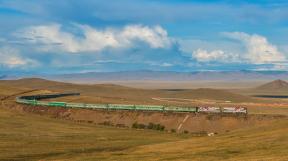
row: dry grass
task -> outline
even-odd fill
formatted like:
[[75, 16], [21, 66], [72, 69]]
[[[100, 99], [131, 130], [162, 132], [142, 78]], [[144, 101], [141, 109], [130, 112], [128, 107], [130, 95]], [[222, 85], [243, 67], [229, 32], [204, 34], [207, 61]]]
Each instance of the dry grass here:
[[74, 84], [58, 82], [49, 81], [40, 79], [21, 79], [23, 80], [7, 81], [0, 81], [0, 86], [1, 84], [9, 86], [22, 87], [34, 89], [42, 89], [63, 92], [61, 91], [70, 92], [79, 92], [85, 96], [109, 98], [143, 102], [149, 102], [153, 103], [156, 102], [150, 99], [154, 97], [173, 98], [202, 99], [220, 100], [224, 101], [228, 100], [234, 102], [241, 102], [258, 101], [253, 98], [232, 93], [224, 90], [210, 89], [204, 88], [200, 89], [172, 90], [151, 90], [139, 89], [110, 84], [98, 84], [94, 85], [78, 84]]
[[215, 137], [193, 137], [188, 135], [170, 134], [162, 132], [104, 127], [91, 124], [79, 123], [30, 114], [14, 112], [0, 108], [0, 160], [80, 160], [159, 160], [270, 160], [287, 160], [288, 146], [288, 120], [277, 121], [264, 126], [263, 125], [255, 127], [243, 129], [214, 136]]
[[283, 121], [275, 122], [271, 124], [259, 127], [244, 129], [213, 137], [204, 137], [192, 138], [187, 140], [156, 144], [141, 146], [134, 149], [129, 149], [119, 153], [112, 153], [109, 155], [101, 155], [81, 156], [74, 158], [67, 158], [67, 160], [73, 159], [78, 160], [150, 160], [166, 160], [206, 160], [230, 160], [237, 161], [250, 160], [248, 161], [257, 160], [268, 160], [275, 161], [279, 160], [284, 161], [288, 159], [287, 152], [288, 154], [288, 131], [287, 120]]
[[[11, 111], [0, 107], [0, 160], [68, 160], [66, 161], [75, 160], [94, 160], [195, 160], [266, 160], [288, 160], [288, 119], [280, 120], [264, 125], [239, 130], [217, 135], [213, 137], [193, 137], [189, 135], [181, 135], [152, 131], [115, 128], [55, 119], [36, 115]], [[16, 87], [1, 86], [0, 95], [7, 95], [24, 91]], [[69, 85], [60, 85], [55, 87], [48, 83], [46, 87], [51, 90], [55, 90], [59, 87], [63, 90], [76, 90], [77, 86]], [[113, 91], [105, 91], [111, 96], [114, 92], [117, 93], [127, 90], [125, 86]], [[100, 93], [108, 89], [116, 87], [107, 85], [100, 89]], [[81, 90], [93, 93], [90, 85]], [[126, 97], [137, 94], [142, 95], [142, 90], [135, 90], [141, 93], [131, 93]], [[35, 81], [33, 85], [40, 87], [43, 83], [37, 84]], [[114, 98], [106, 98], [111, 100]]]
[[110, 155], [110, 153], [120, 153], [124, 150], [128, 149], [132, 149], [138, 146], [143, 145], [159, 143], [163, 142], [180, 140], [185, 137], [178, 136], [162, 132], [150, 131], [141, 131], [130, 129], [124, 129], [105, 127], [91, 124], [79, 123], [49, 118], [42, 116], [32, 115], [34, 114], [17, 113], [5, 110], [0, 108], [0, 160], [34, 160], [56, 158], [72, 158], [80, 156], [88, 156], [92, 155], [97, 156], [102, 155]]
[[142, 155], [152, 159], [148, 154], [154, 154], [156, 159], [157, 158], [160, 160], [179, 160], [183, 159], [206, 160], [269, 160], [270, 157], [272, 161], [273, 160], [288, 160], [287, 152], [288, 154], [288, 120], [284, 120], [268, 124], [270, 125], [261, 126], [254, 128], [243, 129], [226, 134], [224, 134], [214, 137], [204, 138], [192, 139], [170, 143], [166, 143], [155, 145], [148, 146], [144, 146], [138, 149], [134, 153], [138, 156]]

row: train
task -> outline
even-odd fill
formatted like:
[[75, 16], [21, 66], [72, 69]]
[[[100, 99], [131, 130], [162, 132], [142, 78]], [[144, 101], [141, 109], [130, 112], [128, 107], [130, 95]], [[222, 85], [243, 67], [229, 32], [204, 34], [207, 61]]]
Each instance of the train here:
[[42, 101], [43, 99], [47, 99], [68, 96], [73, 96], [80, 95], [80, 93], [65, 93], [63, 94], [56, 94], [40, 95], [24, 96], [16, 97], [16, 102], [18, 103], [36, 106], [49, 106], [56, 107], [71, 108], [94, 109], [115, 110], [119, 110], [142, 111], [149, 111], [170, 112], [174, 112], [207, 113], [221, 113], [226, 114], [224, 113], [231, 114], [248, 114], [248, 111], [246, 107], [214, 107], [208, 106], [186, 107], [177, 106], [155, 105], [140, 105], [118, 104], [96, 104], [78, 103], [64, 102]]

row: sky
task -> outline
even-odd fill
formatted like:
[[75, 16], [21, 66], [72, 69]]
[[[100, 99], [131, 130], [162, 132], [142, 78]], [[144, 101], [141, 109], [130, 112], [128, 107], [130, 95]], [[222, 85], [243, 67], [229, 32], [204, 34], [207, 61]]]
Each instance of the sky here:
[[129, 71], [143, 70], [188, 72], [195, 71], [234, 71], [243, 70], [264, 71], [268, 70], [287, 71], [288, 65], [288, 1], [280, 0], [208, 0], [204, 1], [196, 0], [113, 0], [106, 1], [100, 0], [0, 0], [0, 74], [15, 73], [27, 73], [50, 74], [96, 72]]

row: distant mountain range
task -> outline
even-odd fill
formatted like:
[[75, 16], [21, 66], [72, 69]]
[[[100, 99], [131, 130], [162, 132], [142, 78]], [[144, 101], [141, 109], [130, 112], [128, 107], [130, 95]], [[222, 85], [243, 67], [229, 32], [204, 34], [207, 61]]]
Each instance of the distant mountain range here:
[[288, 80], [288, 71], [209, 71], [187, 72], [160, 71], [125, 71], [121, 72], [99, 72], [77, 73], [66, 74], [50, 75], [18, 75], [20, 76], [14, 75], [0, 75], [0, 79], [16, 79], [28, 77], [30, 78], [33, 77], [42, 78], [52, 80], [74, 82], [91, 83], [99, 81], [271, 81], [277, 79]]
[[109, 81], [141, 81], [145, 80], [156, 81], [247, 81], [260, 80], [271, 81], [277, 79], [288, 80], [288, 72], [284, 71], [224, 71], [226, 72], [220, 71], [214, 71], [192, 72], [173, 72], [165, 71], [161, 72], [157, 71], [127, 71], [125, 72], [99, 72], [81, 73], [67, 74], [57, 75], [43, 76], [42, 78], [50, 79], [55, 80], [77, 82], [84, 82]]

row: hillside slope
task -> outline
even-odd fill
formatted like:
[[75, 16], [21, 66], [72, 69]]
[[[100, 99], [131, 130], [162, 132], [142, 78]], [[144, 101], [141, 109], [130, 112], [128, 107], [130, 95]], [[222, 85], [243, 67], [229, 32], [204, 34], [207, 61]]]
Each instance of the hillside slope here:
[[257, 90], [270, 91], [268, 90], [275, 91], [288, 91], [288, 82], [278, 79], [278, 80], [273, 81], [260, 86], [256, 88]]
[[[0, 104], [0, 152], [0, 160], [5, 161], [44, 160], [61, 160], [69, 158], [76, 158], [82, 156], [92, 155], [105, 158], [112, 153], [121, 153], [124, 149], [134, 148], [141, 145], [153, 144], [170, 141], [175, 141], [185, 139], [182, 137], [162, 132], [152, 131], [139, 131], [131, 129], [123, 129], [107, 127], [91, 124], [68, 121], [31, 114], [7, 110], [1, 107], [2, 105]], [[76, 159], [68, 159], [72, 161]]]
[[169, 98], [174, 98], [197, 99], [202, 99], [217, 100], [237, 102], [244, 102], [255, 101], [250, 97], [232, 93], [224, 90], [220, 90], [204, 88], [199, 89], [175, 90], [156, 90], [140, 89], [110, 84], [97, 84], [93, 85], [77, 84], [68, 83], [51, 81], [47, 80], [34, 78], [29, 79], [25, 79], [4, 81], [0, 81], [0, 85], [2, 84], [4, 85], [22, 88], [24, 87], [32, 89], [37, 89], [50, 90], [58, 92], [80, 92], [82, 96], [97, 97], [103, 97], [116, 98], [120, 100], [127, 100], [143, 102], [150, 102], [154, 100], [150, 99], [156, 97]]
[[141, 147], [130, 153], [134, 157], [144, 158], [147, 160], [231, 160], [235, 161], [252, 160], [269, 160], [274, 161], [278, 160], [281, 161], [288, 160], [288, 155], [287, 157], [288, 149], [288, 120], [284, 120], [269, 124], [252, 128], [248, 128], [221, 135], [215, 137], [203, 138], [192, 138], [188, 140], [168, 143], [164, 143], [156, 145], [150, 145]]
[[93, 124], [79, 123], [41, 116], [28, 113], [21, 113], [3, 109], [0, 104], [0, 160], [6, 161], [15, 160], [73, 160], [77, 161], [88, 160], [154, 160], [237, 160], [287, 160], [288, 139], [288, 119], [279, 120], [268, 124], [220, 134], [213, 137], [194, 137], [188, 134], [169, 134], [164, 132], [160, 132], [147, 130], [137, 130], [98, 126]]

